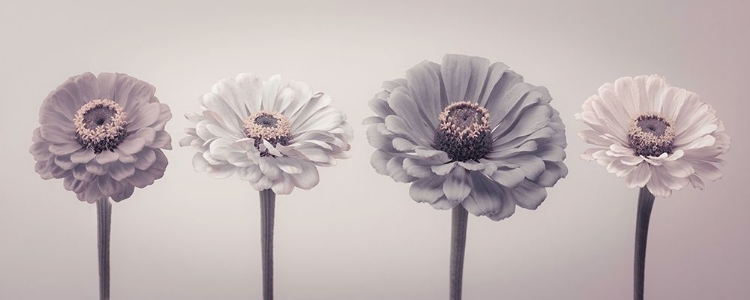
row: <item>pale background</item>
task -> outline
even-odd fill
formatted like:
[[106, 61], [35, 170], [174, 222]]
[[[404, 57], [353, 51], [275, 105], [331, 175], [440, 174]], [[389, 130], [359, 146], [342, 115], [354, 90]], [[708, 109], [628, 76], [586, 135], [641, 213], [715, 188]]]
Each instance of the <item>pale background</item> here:
[[97, 299], [97, 272], [95, 206], [80, 202], [56, 180], [41, 181], [28, 150], [42, 99], [68, 77], [85, 72], [121, 71], [156, 85], [158, 98], [171, 107], [175, 118], [167, 125], [176, 149], [167, 153], [170, 163], [164, 178], [113, 207], [112, 246], [112, 299], [260, 299], [259, 195], [248, 184], [234, 178], [217, 180], [191, 170], [192, 150], [176, 147], [187, 124], [183, 113], [198, 110], [198, 98], [219, 80], [244, 72], [301, 80], [335, 97], [335, 105], [347, 113], [356, 130], [351, 159], [321, 170], [321, 182], [315, 189], [278, 197], [275, 242], [276, 299], [447, 299], [450, 214], [410, 200], [407, 186], [375, 173], [368, 163], [373, 149], [367, 144], [362, 119], [372, 114], [365, 103], [379, 90], [382, 81], [403, 76], [405, 70], [425, 59], [439, 62], [444, 53], [470, 54], [504, 62], [532, 83], [548, 87], [568, 129], [570, 175], [549, 191], [548, 199], [536, 212], [519, 209], [512, 218], [497, 223], [485, 218], [470, 217], [464, 281], [464, 299], [631, 299], [633, 242], [637, 192], [599, 166], [578, 158], [586, 145], [574, 134], [584, 127], [572, 117], [601, 84], [622, 76], [657, 73], [666, 76], [670, 83], [696, 92], [715, 107], [733, 139], [722, 180], [708, 183], [705, 191], [687, 188], [666, 199], [657, 199], [652, 218], [648, 252], [646, 295], [648, 299], [748, 299], [750, 292], [750, 202], [743, 189], [748, 183], [748, 79], [750, 40], [747, 2], [641, 1], [581, 1], [573, 3], [521, 1], [462, 3], [375, 1], [360, 3], [349, 1], [234, 3], [205, 3], [133, 1], [77, 3], [5, 1], [0, 9], [0, 83], [2, 90], [0, 168], [0, 299]]

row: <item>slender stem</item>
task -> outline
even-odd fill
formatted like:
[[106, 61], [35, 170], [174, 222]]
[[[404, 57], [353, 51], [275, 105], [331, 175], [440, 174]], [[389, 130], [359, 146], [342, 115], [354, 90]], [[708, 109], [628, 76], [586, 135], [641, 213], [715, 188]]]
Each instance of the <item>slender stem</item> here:
[[109, 300], [110, 296], [110, 242], [111, 220], [111, 214], [112, 206], [107, 197], [102, 197], [97, 202], [97, 221], [98, 243], [99, 277], [99, 282], [100, 300]]
[[643, 187], [640, 191], [638, 202], [638, 207], [636, 224], [634, 266], [634, 300], [644, 300], [645, 264], [647, 240], [650, 216], [651, 214], [655, 198], [655, 196], [649, 191], [647, 187]]
[[262, 261], [263, 293], [263, 300], [273, 300], [273, 230], [274, 224], [275, 194], [271, 189], [267, 189], [260, 192], [261, 222], [261, 239]]
[[465, 252], [467, 226], [468, 224], [468, 213], [464, 207], [459, 204], [452, 209], [452, 228], [451, 245], [450, 268], [450, 286], [449, 291], [450, 295], [449, 300], [460, 300], [462, 293], [462, 283], [463, 267]]

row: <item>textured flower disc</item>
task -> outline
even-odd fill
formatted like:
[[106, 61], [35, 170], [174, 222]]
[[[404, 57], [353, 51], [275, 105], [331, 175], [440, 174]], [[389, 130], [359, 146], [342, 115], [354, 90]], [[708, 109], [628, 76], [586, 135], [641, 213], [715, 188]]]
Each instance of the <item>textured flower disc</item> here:
[[441, 64], [425, 61], [408, 70], [405, 78], [384, 82], [383, 89], [369, 104], [376, 115], [363, 121], [369, 126], [367, 133], [369, 143], [377, 149], [370, 160], [378, 173], [392, 177], [395, 181], [411, 183], [410, 195], [416, 202], [426, 202], [438, 209], [448, 209], [462, 204], [472, 214], [498, 220], [506, 218], [514, 213], [516, 205], [529, 209], [536, 209], [546, 197], [546, 190], [568, 173], [564, 163], [566, 142], [563, 125], [558, 113], [549, 104], [551, 97], [546, 89], [523, 82], [523, 78], [501, 63], [490, 64], [487, 59], [460, 55], [445, 55]]
[[104, 99], [96, 99], [90, 101], [79, 109], [74, 118], [74, 122], [76, 129], [76, 140], [82, 146], [88, 149], [94, 150], [95, 155], [104, 151], [113, 151], [127, 137], [126, 120], [126, 116], [122, 107], [112, 100]]
[[210, 93], [205, 94], [201, 101], [203, 111], [199, 114], [190, 113], [186, 115], [192, 126], [186, 129], [187, 136], [180, 141], [180, 146], [190, 146], [197, 151], [193, 159], [195, 171], [204, 171], [217, 178], [227, 177], [236, 174], [243, 180], [249, 181], [256, 190], [272, 189], [276, 194], [289, 194], [295, 188], [310, 189], [319, 183], [318, 166], [332, 166], [336, 159], [346, 158], [352, 138], [352, 130], [344, 114], [330, 105], [333, 99], [329, 96], [319, 92], [315, 92], [305, 83], [294, 81], [282, 85], [278, 74], [265, 81], [251, 74], [240, 74], [234, 79], [225, 79], [214, 85]]
[[598, 93], [584, 102], [583, 111], [575, 116], [591, 128], [578, 134], [593, 147], [585, 151], [582, 157], [588, 160], [594, 160], [605, 166], [609, 172], [625, 178], [627, 187], [646, 187], [656, 196], [669, 197], [674, 190], [678, 190], [688, 184], [703, 189], [703, 179], [716, 180], [722, 176], [718, 168], [724, 162], [717, 157], [729, 150], [730, 140], [721, 121], [715, 115], [715, 111], [707, 104], [701, 102], [698, 95], [680, 88], [668, 86], [664, 78], [657, 75], [624, 77], [600, 87]]
[[[243, 120], [244, 132], [246, 137], [255, 139], [254, 147], [259, 148], [264, 140], [268, 142], [274, 147], [278, 145], [284, 146], [288, 146], [290, 135], [291, 125], [287, 117], [277, 112], [261, 110], [252, 114]], [[260, 156], [275, 156], [266, 149], [260, 152]]]
[[103, 197], [109, 197], [116, 201], [120, 201], [131, 196], [135, 187], [144, 188], [163, 176], [168, 161], [161, 149], [171, 149], [171, 138], [164, 128], [171, 115], [169, 107], [160, 103], [154, 95], [155, 88], [147, 83], [123, 74], [101, 73], [98, 77], [88, 72], [71, 78], [56, 89], [45, 99], [40, 109], [40, 127], [35, 130], [30, 151], [36, 161], [36, 171], [45, 179], [62, 178], [65, 189], [75, 192], [80, 200], [92, 203]]

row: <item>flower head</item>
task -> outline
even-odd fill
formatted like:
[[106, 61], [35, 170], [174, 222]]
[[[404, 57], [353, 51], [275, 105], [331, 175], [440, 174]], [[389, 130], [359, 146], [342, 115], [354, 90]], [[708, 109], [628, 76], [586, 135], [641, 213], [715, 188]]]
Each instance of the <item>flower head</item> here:
[[310, 189], [319, 183], [317, 166], [332, 166], [336, 159], [346, 158], [353, 137], [352, 130], [343, 113], [329, 105], [333, 100], [330, 96], [314, 91], [305, 83], [294, 81], [282, 85], [278, 74], [265, 81], [251, 74], [240, 74], [234, 79], [224, 79], [214, 85], [210, 93], [205, 94], [201, 101], [202, 114], [190, 113], [186, 115], [192, 126], [186, 129], [187, 136], [180, 141], [181, 146], [192, 146], [197, 152], [193, 159], [195, 171], [204, 171], [218, 178], [227, 177], [236, 174], [242, 179], [250, 182], [257, 191], [270, 189], [279, 194], [288, 194], [295, 188]]
[[416, 202], [426, 202], [439, 209], [449, 209], [461, 204], [472, 214], [498, 220], [506, 218], [514, 213], [516, 205], [529, 209], [536, 209], [546, 197], [546, 187], [550, 187], [567, 174], [567, 169], [563, 162], [566, 144], [564, 127], [557, 111], [550, 106], [551, 97], [546, 89], [523, 82], [523, 78], [501, 63], [490, 64], [488, 59], [458, 55], [445, 55], [441, 64], [425, 61], [408, 70], [405, 78], [384, 82], [383, 89], [368, 104], [377, 115], [363, 121], [370, 126], [367, 132], [369, 144], [377, 148], [370, 161], [378, 173], [392, 177], [395, 181], [411, 183], [410, 195]]
[[657, 75], [624, 77], [600, 87], [597, 93], [583, 103], [583, 111], [575, 116], [590, 127], [578, 134], [593, 147], [584, 151], [583, 158], [596, 161], [618, 177], [624, 177], [629, 188], [646, 187], [656, 196], [669, 197], [674, 190], [678, 190], [689, 183], [701, 190], [704, 185], [702, 179], [717, 180], [722, 176], [717, 166], [724, 162], [717, 157], [729, 150], [730, 140], [721, 121], [715, 115], [715, 111], [707, 104], [701, 102], [697, 94], [667, 84], [664, 78]]
[[149, 84], [124, 74], [102, 73], [96, 76], [89, 72], [71, 78], [56, 89], [45, 99], [40, 109], [40, 126], [34, 132], [30, 151], [36, 161], [36, 170], [43, 179], [62, 178], [66, 189], [75, 192], [80, 200], [92, 203], [102, 197], [109, 197], [118, 202], [132, 195], [135, 187], [144, 188], [163, 176], [168, 161], [161, 149], [171, 149], [171, 136], [164, 130], [167, 121], [172, 117], [168, 105], [160, 103], [154, 95], [156, 89]]

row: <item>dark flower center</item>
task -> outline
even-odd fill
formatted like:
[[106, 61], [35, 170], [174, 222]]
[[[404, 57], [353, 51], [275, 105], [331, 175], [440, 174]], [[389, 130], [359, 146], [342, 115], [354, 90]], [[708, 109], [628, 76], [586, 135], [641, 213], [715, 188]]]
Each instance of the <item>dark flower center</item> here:
[[439, 115], [440, 125], [435, 135], [434, 142], [436, 149], [446, 152], [453, 161], [477, 161], [491, 151], [492, 144], [491, 135], [489, 124], [489, 114], [485, 107], [480, 107], [476, 102], [463, 101], [454, 103], [446, 107], [443, 112]]
[[85, 148], [93, 150], [97, 154], [105, 151], [113, 151], [128, 136], [127, 129], [126, 115], [121, 106], [113, 101], [106, 99], [96, 99], [90, 101], [81, 107], [77, 112], [74, 118], [74, 124], [76, 128], [76, 141]]
[[[291, 125], [287, 117], [277, 112], [271, 111], [259, 111], [252, 114], [243, 120], [244, 132], [247, 137], [255, 139], [254, 146], [260, 150], [264, 140], [268, 141], [274, 147], [278, 144], [285, 146], [289, 144]], [[275, 156], [266, 149], [261, 151], [261, 156]]]
[[665, 117], [658, 114], [650, 113], [641, 115], [634, 119], [628, 132], [629, 145], [637, 155], [646, 156], [658, 156], [664, 153], [668, 154], [672, 153], [675, 136], [675, 129], [672, 122]]
[[254, 121], [255, 123], [264, 127], [276, 127], [276, 126], [279, 121], [279, 119], [278, 119], [272, 115], [268, 114], [264, 114], [256, 117]]

